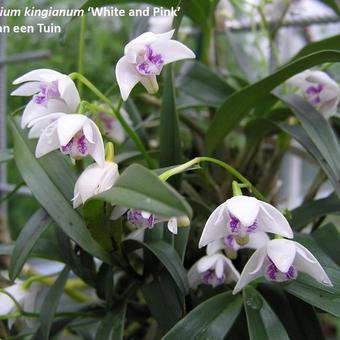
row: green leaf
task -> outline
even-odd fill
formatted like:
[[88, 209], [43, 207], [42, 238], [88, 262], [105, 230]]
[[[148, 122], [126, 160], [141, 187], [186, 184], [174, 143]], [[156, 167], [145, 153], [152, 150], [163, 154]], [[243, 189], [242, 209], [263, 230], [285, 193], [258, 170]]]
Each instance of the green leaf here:
[[[333, 223], [328, 223], [320, 228], [312, 234], [313, 237], [324, 252], [340, 267], [340, 253], [338, 250], [340, 243], [340, 233]], [[338, 202], [337, 212], [340, 212], [339, 201]]]
[[246, 313], [247, 319], [248, 329], [250, 340], [269, 340], [273, 339], [282, 340], [289, 340], [289, 337], [286, 331], [281, 322], [274, 312], [260, 293], [258, 293], [253, 287], [249, 286], [243, 290], [244, 302], [244, 306]]
[[110, 255], [106, 252], [94, 241], [77, 211], [72, 208], [70, 202], [74, 185], [74, 175], [66, 165], [62, 156], [57, 153], [47, 155], [40, 159], [36, 159], [34, 155], [34, 144], [28, 140], [26, 132], [20, 129], [13, 119], [9, 118], [10, 125], [13, 132], [15, 156], [17, 166], [23, 178], [37, 200], [55, 222], [61, 228], [76, 242], [87, 251], [105, 262], [110, 263], [111, 259]]
[[92, 236], [105, 250], [109, 251], [116, 250], [120, 247], [122, 239], [122, 223], [121, 219], [111, 220], [110, 218], [112, 211], [112, 207], [106, 203], [102, 201], [98, 200], [89, 200], [84, 204], [83, 214], [86, 225], [90, 232]]
[[13, 251], [14, 247], [14, 244], [0, 244], [0, 253], [1, 257], [3, 255], [11, 255]]
[[336, 35], [319, 41], [312, 42], [303, 47], [293, 58], [293, 59], [297, 59], [310, 54], [313, 53], [318, 52], [322, 50], [332, 49], [333, 50], [340, 50], [339, 41], [340, 43], [340, 35]]
[[48, 226], [52, 222], [44, 209], [40, 208], [33, 214], [21, 231], [18, 238], [15, 243], [15, 244], [11, 258], [9, 269], [9, 276], [11, 280], [15, 280], [16, 277], [20, 274], [21, 270], [25, 263], [29, 255], [37, 241]]
[[183, 71], [176, 81], [176, 87], [179, 93], [178, 103], [178, 107], [182, 109], [195, 106], [205, 106], [218, 107], [228, 96], [234, 92], [234, 89], [224, 81], [224, 79], [203, 64], [198, 62], [186, 62], [183, 66]]
[[168, 331], [173, 326], [180, 320], [184, 312], [184, 297], [178, 290], [171, 276], [168, 272], [163, 270], [160, 275], [156, 275], [153, 281], [144, 285], [142, 288], [143, 295], [145, 299], [146, 303], [152, 314], [164, 332]]
[[161, 181], [153, 172], [138, 164], [133, 164], [126, 169], [111, 189], [95, 197], [113, 204], [116, 204], [127, 207], [151, 212], [164, 217], [187, 216], [191, 217], [192, 213], [191, 208], [181, 195], [177, 192], [168, 184]]
[[[295, 95], [280, 96], [281, 100], [292, 110], [299, 120], [307, 134], [319, 151], [323, 157], [324, 161], [328, 163], [336, 177], [336, 181], [340, 184], [340, 147], [336, 136], [329, 122], [314, 108], [300, 97]], [[340, 192], [337, 192], [339, 198], [340, 196]]]
[[334, 195], [329, 196], [329, 197], [312, 201], [305, 204], [291, 211], [291, 220], [289, 221], [294, 230], [299, 231], [308, 224], [318, 219], [318, 218], [332, 214], [340, 214], [340, 200]]
[[40, 314], [40, 327], [36, 333], [35, 332], [34, 340], [48, 340], [51, 328], [56, 311], [66, 283], [68, 278], [69, 272], [69, 267], [65, 266], [63, 270], [54, 284], [49, 290], [43, 304], [42, 303]]
[[118, 307], [113, 310], [108, 312], [102, 320], [98, 327], [96, 334], [95, 340], [116, 340], [123, 339], [124, 332], [124, 328], [126, 313], [126, 305], [125, 303]]
[[173, 83], [173, 75], [172, 66], [168, 65], [165, 71], [164, 80], [164, 86], [162, 103], [160, 115], [160, 154], [159, 159], [160, 167], [165, 167], [180, 164], [182, 159], [181, 142], [179, 130], [179, 121], [176, 107], [175, 94]]
[[7, 162], [13, 159], [14, 158], [13, 151], [14, 150], [1, 150], [0, 153], [0, 164], [3, 163]]
[[317, 282], [303, 273], [299, 273], [298, 278], [285, 286], [285, 290], [291, 294], [310, 304], [335, 316], [340, 318], [340, 284], [340, 277], [339, 270], [332, 269], [324, 267], [331, 280], [335, 287], [336, 288], [327, 287], [317, 283]]
[[163, 241], [153, 241], [144, 243], [139, 241], [130, 239], [123, 242], [124, 245], [126, 246], [128, 250], [134, 250], [139, 248], [143, 248], [148, 251], [152, 253], [164, 266], [167, 270], [184, 296], [189, 292], [189, 287], [186, 270], [184, 268], [182, 264], [179, 256], [172, 246], [167, 243]]
[[172, 328], [163, 338], [163, 340], [182, 339], [202, 340], [209, 339], [220, 340], [224, 339], [241, 310], [242, 306], [242, 300], [240, 295], [233, 296], [230, 291], [215, 296], [205, 301], [195, 308]]
[[340, 52], [329, 50], [311, 54], [293, 61], [283, 66], [267, 77], [232, 94], [221, 106], [215, 116], [208, 130], [206, 139], [208, 151], [213, 152], [218, 145], [231, 130], [241, 122], [241, 121], [255, 105], [259, 103], [276, 87], [294, 75], [308, 68], [327, 62], [336, 62], [340, 61]]
[[325, 159], [321, 153], [307, 134], [303, 127], [298, 125], [292, 126], [285, 124], [279, 124], [281, 129], [289, 134], [304, 146], [307, 151], [316, 159], [323, 170], [328, 177], [334, 188], [339, 196], [340, 190], [340, 184], [337, 180], [337, 176], [334, 172], [330, 165]]

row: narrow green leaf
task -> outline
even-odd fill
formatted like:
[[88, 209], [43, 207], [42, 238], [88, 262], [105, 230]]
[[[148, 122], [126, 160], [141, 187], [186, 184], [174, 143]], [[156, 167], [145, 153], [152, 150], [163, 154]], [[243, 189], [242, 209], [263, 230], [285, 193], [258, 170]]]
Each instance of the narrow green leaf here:
[[146, 301], [148, 307], [159, 325], [164, 332], [168, 331], [172, 327], [180, 320], [184, 312], [184, 297], [178, 290], [171, 276], [168, 272], [163, 270], [160, 275], [156, 275], [153, 281], [144, 285], [142, 288], [143, 295]]
[[1, 150], [0, 153], [0, 164], [3, 163], [7, 162], [13, 159], [14, 158], [13, 151], [14, 150]]
[[160, 158], [159, 156], [160, 167], [166, 167], [181, 163], [181, 143], [179, 129], [179, 122], [175, 99], [175, 92], [173, 82], [173, 75], [172, 66], [168, 65], [165, 71], [164, 80], [164, 86], [162, 103], [160, 115]]
[[11, 255], [13, 251], [14, 247], [14, 244], [0, 244], [0, 255]]
[[231, 130], [240, 123], [240, 122], [255, 105], [260, 102], [276, 87], [294, 75], [308, 68], [327, 62], [336, 62], [340, 61], [340, 52], [331, 50], [324, 50], [295, 60], [283, 66], [267, 77], [232, 94], [221, 106], [215, 116], [207, 132], [207, 146], [210, 153], [214, 151], [218, 145]]
[[57, 308], [69, 275], [69, 269], [66, 265], [63, 270], [54, 284], [49, 290], [44, 302], [41, 307], [40, 316], [40, 327], [36, 333], [35, 332], [34, 340], [48, 340], [51, 328]]
[[289, 337], [286, 331], [281, 322], [261, 294], [256, 291], [253, 287], [248, 286], [243, 290], [244, 302], [244, 307], [246, 312], [249, 336], [251, 340], [269, 340], [273, 339], [282, 340], [289, 340]]
[[61, 228], [76, 242], [87, 251], [105, 262], [110, 263], [111, 259], [110, 255], [106, 252], [94, 241], [79, 214], [71, 207], [70, 200], [74, 185], [73, 179], [74, 175], [66, 166], [62, 157], [56, 153], [45, 156], [41, 159], [36, 159], [34, 155], [34, 144], [28, 140], [26, 132], [20, 129], [13, 119], [9, 118], [10, 125], [13, 132], [15, 151], [15, 159], [22, 176], [37, 200], [55, 222]]
[[[340, 253], [338, 248], [340, 244], [340, 234], [336, 226], [332, 223], [328, 223], [320, 228], [314, 233], [312, 235], [313, 237], [324, 252], [340, 267]], [[337, 212], [340, 213], [339, 201], [338, 203]]]
[[312, 222], [317, 220], [318, 218], [332, 214], [336, 214], [336, 215], [340, 214], [340, 200], [334, 195], [329, 196], [329, 197], [312, 201], [305, 204], [291, 211], [291, 218], [290, 223], [294, 230], [299, 231], [308, 224]]
[[178, 104], [178, 108], [186, 108], [196, 106], [207, 106], [218, 107], [228, 96], [234, 92], [234, 89], [224, 81], [225, 80], [202, 63], [189, 61], [183, 65], [183, 71], [176, 80], [176, 87], [179, 93]]
[[339, 285], [340, 281], [339, 270], [329, 269], [325, 268], [323, 269], [327, 269], [327, 273], [335, 287], [336, 288], [327, 287], [317, 283], [317, 282], [303, 273], [299, 273], [298, 279], [291, 282], [285, 288], [286, 291], [295, 296], [308, 303], [337, 317], [340, 317], [340, 287]]
[[181, 195], [177, 192], [168, 184], [161, 181], [153, 172], [138, 164], [133, 164], [126, 169], [115, 184], [111, 189], [95, 197], [96, 198], [115, 204], [131, 208], [147, 211], [166, 217], [181, 216], [185, 215], [191, 217], [192, 213], [191, 208]]
[[183, 339], [202, 340], [209, 339], [220, 340], [224, 339], [240, 312], [242, 307], [242, 300], [240, 295], [233, 296], [230, 291], [215, 296], [205, 301], [195, 308], [172, 328], [163, 338], [163, 340]]
[[33, 214], [21, 231], [18, 238], [15, 243], [15, 244], [11, 258], [9, 269], [9, 276], [11, 280], [15, 280], [16, 277], [20, 274], [21, 270], [25, 263], [29, 255], [37, 241], [48, 226], [52, 222], [44, 209], [40, 208]]
[[307, 134], [322, 155], [325, 160], [330, 166], [336, 176], [337, 181], [340, 182], [340, 147], [336, 136], [329, 122], [323, 117], [321, 113], [300, 97], [295, 95], [286, 95], [279, 98], [293, 111], [301, 123]]
[[330, 49], [335, 50], [340, 50], [340, 45], [339, 47], [340, 39], [340, 35], [334, 35], [336, 36], [329, 37], [325, 39], [317, 41], [312, 42], [303, 47], [293, 58], [293, 59], [297, 59], [310, 54], [324, 50]]
[[96, 335], [95, 340], [116, 340], [123, 339], [126, 310], [126, 304], [124, 304], [107, 313], [98, 327]]
[[310, 138], [307, 134], [303, 127], [298, 125], [292, 126], [285, 124], [279, 124], [281, 129], [289, 134], [304, 146], [304, 147], [318, 162], [320, 166], [323, 170], [329, 179], [332, 184], [334, 189], [337, 193], [338, 197], [340, 194], [340, 182], [337, 181], [337, 176], [331, 166], [325, 159], [322, 154], [318, 149]]
[[102, 201], [98, 200], [89, 200], [84, 204], [83, 214], [86, 225], [90, 232], [92, 236], [105, 250], [109, 251], [116, 250], [120, 247], [122, 239], [122, 223], [121, 219], [111, 220], [110, 218], [112, 211], [112, 207], [106, 203]]
[[143, 248], [147, 250], [153, 254], [164, 266], [168, 271], [172, 277], [182, 294], [185, 295], [189, 292], [189, 287], [186, 270], [184, 268], [182, 264], [179, 256], [172, 246], [167, 243], [163, 241], [157, 241], [145, 242], [145, 243], [134, 240], [126, 240], [124, 243], [128, 250], [134, 250], [139, 248]]

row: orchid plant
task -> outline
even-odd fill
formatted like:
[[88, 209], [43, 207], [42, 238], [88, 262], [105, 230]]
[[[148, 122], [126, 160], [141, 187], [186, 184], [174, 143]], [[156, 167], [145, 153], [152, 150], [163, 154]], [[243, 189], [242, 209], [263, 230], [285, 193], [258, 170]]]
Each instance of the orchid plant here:
[[[133, 32], [119, 52], [110, 84], [97, 86], [85, 76], [84, 53], [92, 54], [85, 47], [86, 17], [81, 23], [78, 71], [71, 73], [44, 68], [32, 70], [14, 80], [12, 96], [25, 97], [25, 105], [8, 116], [13, 139], [14, 159], [23, 180], [40, 206], [11, 245], [0, 245], [0, 255], [7, 256], [8, 264], [0, 276], [0, 338], [52, 339], [67, 332], [80, 339], [277, 339], [306, 339], [311, 327], [317, 339], [325, 339], [328, 335], [320, 325], [334, 326], [340, 314], [340, 264], [337, 248], [340, 241], [337, 216], [340, 211], [340, 160], [338, 107], [340, 92], [332, 62], [340, 59], [332, 38], [307, 46], [288, 62], [276, 66], [262, 79], [254, 82], [245, 74], [239, 59], [235, 72], [228, 63], [223, 64], [224, 43], [218, 37], [238, 14], [256, 9], [255, 17], [262, 19], [260, 26], [276, 53], [275, 36], [283, 23], [291, 2], [287, 1], [274, 19], [268, 14], [277, 5], [275, 1], [243, 6], [225, 0], [190, 2], [192, 6], [183, 6], [178, 16], [151, 19], [149, 32]], [[308, 188], [293, 208], [284, 197], [284, 190], [291, 185], [285, 162], [292, 154], [312, 164], [317, 173], [314, 180], [306, 179]], [[184, 26], [189, 22], [195, 26], [194, 37], [186, 35]], [[45, 263], [59, 269], [43, 274], [40, 267]], [[301, 314], [309, 321], [299, 323]]]

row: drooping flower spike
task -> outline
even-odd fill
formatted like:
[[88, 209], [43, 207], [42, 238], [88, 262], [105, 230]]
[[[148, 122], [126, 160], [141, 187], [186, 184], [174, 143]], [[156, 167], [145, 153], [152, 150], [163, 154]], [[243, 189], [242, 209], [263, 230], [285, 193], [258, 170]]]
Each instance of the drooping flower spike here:
[[27, 105], [23, 113], [21, 121], [21, 127], [24, 128], [33, 120], [40, 117], [53, 113], [59, 112], [68, 113], [75, 113], [80, 102], [79, 94], [73, 81], [66, 75], [50, 69], [38, 69], [29, 72], [18, 78], [13, 83], [14, 85], [23, 84], [10, 94], [14, 96], [33, 96]]
[[336, 113], [338, 104], [340, 99], [340, 88], [338, 84], [332, 79], [331, 79], [327, 73], [320, 71], [315, 71], [307, 70], [289, 79], [287, 83], [299, 88], [303, 94], [304, 98], [321, 113], [327, 118]]
[[155, 215], [149, 212], [133, 209], [132, 209], [127, 212], [128, 221], [132, 224], [138, 227], [151, 229], [156, 223], [167, 222], [168, 230], [174, 234], [177, 234], [178, 230], [178, 226], [188, 226], [190, 223], [189, 219], [185, 216], [176, 218], [176, 217], [167, 218]]
[[318, 282], [327, 286], [332, 286], [332, 283], [324, 270], [318, 261], [309, 250], [297, 242], [291, 240], [279, 239], [275, 239], [270, 241], [265, 245], [254, 252], [245, 266], [241, 274], [241, 276], [234, 289], [233, 294], [237, 293], [245, 287], [250, 282], [260, 277], [264, 276], [268, 281], [279, 282], [283, 282], [292, 280], [296, 278], [299, 271], [307, 274], [314, 278]]
[[195, 54], [187, 47], [183, 44], [175, 40], [171, 40], [174, 30], [165, 33], [157, 34], [150, 32], [145, 33], [134, 39], [125, 46], [124, 55], [117, 63], [115, 71], [117, 80], [123, 100], [127, 100], [128, 96], [135, 85], [139, 82], [143, 85], [150, 94], [155, 94], [158, 90], [158, 85], [156, 76], [159, 75], [164, 65], [183, 59], [190, 59], [195, 58]]
[[32, 138], [40, 135], [35, 152], [37, 158], [41, 157], [54, 150], [60, 149], [63, 154], [70, 155], [71, 158], [77, 160], [89, 155], [100, 165], [104, 165], [105, 155], [104, 146], [101, 134], [98, 128], [94, 122], [86, 116], [79, 114], [75, 114], [55, 113], [32, 121], [28, 127], [31, 127], [30, 135]]
[[104, 161], [106, 162], [101, 166], [95, 163], [87, 167], [79, 177], [76, 182], [74, 190], [73, 207], [76, 208], [83, 204], [90, 198], [103, 192], [108, 190], [112, 187], [119, 177], [118, 167], [116, 163]]
[[269, 204], [252, 197], [244, 196], [235, 196], [223, 203], [213, 211], [205, 225], [199, 244], [200, 248], [211, 242], [233, 234], [238, 243], [245, 244], [249, 241], [249, 234], [259, 231], [273, 233], [289, 238], [293, 238], [293, 233], [288, 222], [281, 212]]
[[235, 236], [231, 234], [226, 236], [223, 238], [214, 241], [208, 244], [206, 249], [207, 255], [211, 255], [219, 251], [224, 251], [227, 256], [231, 259], [235, 259], [237, 256], [237, 251], [242, 248], [257, 249], [261, 247], [265, 244], [270, 240], [267, 234], [264, 232], [259, 231], [259, 232], [249, 234], [249, 242], [244, 245], [240, 245], [235, 241]]
[[222, 284], [227, 283], [238, 280], [240, 276], [238, 272], [232, 263], [227, 257], [220, 253], [214, 253], [216, 254], [204, 256], [193, 265], [190, 269], [188, 273], [188, 277], [190, 288], [196, 289], [199, 284], [211, 285], [213, 288]]

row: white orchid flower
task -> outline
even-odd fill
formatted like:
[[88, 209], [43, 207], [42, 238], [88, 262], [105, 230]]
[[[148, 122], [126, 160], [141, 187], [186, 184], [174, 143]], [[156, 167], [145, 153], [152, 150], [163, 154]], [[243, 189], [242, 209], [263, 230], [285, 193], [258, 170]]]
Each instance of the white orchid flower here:
[[130, 209], [127, 214], [128, 220], [130, 223], [138, 227], [152, 229], [155, 223], [167, 222], [168, 230], [174, 234], [177, 234], [178, 230], [178, 226], [189, 226], [190, 222], [187, 216], [166, 218], [165, 217], [157, 216], [149, 212], [134, 209]]
[[[122, 126], [118, 119], [111, 115], [102, 111], [98, 111], [98, 117], [100, 121], [102, 130], [102, 132], [109, 136], [115, 141], [121, 145], [124, 141], [126, 137], [125, 131]], [[128, 125], [132, 126], [132, 122], [128, 114], [124, 108], [120, 108], [120, 113]], [[93, 117], [93, 120], [96, 121], [96, 117]], [[106, 105], [103, 107], [108, 108]]]
[[268, 281], [279, 282], [283, 282], [292, 280], [296, 278], [299, 271], [307, 274], [314, 278], [318, 282], [327, 286], [332, 286], [332, 283], [324, 270], [318, 261], [309, 250], [297, 242], [291, 240], [279, 239], [275, 239], [270, 241], [265, 245], [254, 252], [245, 266], [241, 274], [241, 276], [234, 289], [233, 294], [237, 293], [245, 287], [250, 282], [260, 277], [264, 276]]
[[102, 167], [95, 163], [87, 167], [82, 173], [77, 180], [75, 186], [74, 190], [73, 207], [76, 208], [82, 204], [83, 204], [90, 198], [110, 189], [112, 187], [119, 177], [118, 167], [117, 163], [105, 161]]
[[224, 283], [227, 283], [238, 280], [240, 276], [238, 272], [232, 263], [227, 257], [220, 253], [216, 253], [216, 254], [204, 256], [193, 265], [188, 272], [188, 278], [190, 287], [196, 289], [199, 284], [206, 284], [215, 287]]
[[173, 22], [174, 17], [172, 16], [153, 16], [149, 18], [149, 31], [156, 34], [168, 32], [171, 29]]
[[237, 257], [237, 250], [245, 248], [253, 249], [257, 249], [261, 247], [265, 244], [270, 240], [265, 232], [257, 232], [249, 234], [249, 242], [244, 245], [239, 245], [235, 239], [235, 235], [228, 235], [223, 238], [216, 240], [208, 244], [206, 249], [207, 255], [211, 255], [219, 251], [224, 251], [229, 258], [234, 259]]
[[225, 202], [216, 208], [210, 216], [204, 227], [199, 244], [200, 248], [215, 240], [223, 238], [229, 235], [234, 235], [237, 242], [241, 244], [246, 244], [249, 240], [249, 234], [259, 231], [273, 233], [289, 238], [293, 238], [293, 233], [288, 222], [281, 212], [269, 204], [252, 197], [244, 196], [235, 196]]
[[33, 97], [24, 110], [21, 122], [21, 127], [24, 128], [34, 119], [56, 112], [75, 113], [80, 102], [79, 94], [73, 81], [66, 75], [50, 69], [38, 69], [29, 72], [18, 78], [13, 83], [14, 85], [23, 84], [10, 94], [14, 96], [33, 96]]
[[322, 114], [325, 118], [329, 118], [331, 115], [336, 114], [337, 108], [340, 98], [340, 89], [338, 84], [332, 79], [331, 79], [327, 73], [320, 71], [315, 71], [308, 70], [296, 75], [288, 80], [287, 83], [291, 85], [295, 86], [299, 88], [303, 94], [304, 98]]
[[11, 286], [5, 288], [4, 291], [10, 295], [5, 294], [5, 293], [0, 291], [0, 316], [5, 316], [15, 312], [17, 308], [16, 304], [10, 296], [12, 296], [19, 305], [26, 311], [33, 311], [36, 298], [38, 293], [40, 289], [40, 285], [36, 283], [31, 284], [29, 288], [25, 289], [22, 281], [18, 281]]
[[117, 81], [124, 101], [127, 99], [134, 86], [139, 82], [143, 85], [150, 94], [155, 94], [158, 90], [158, 85], [156, 76], [159, 75], [164, 65], [183, 59], [190, 59], [195, 58], [195, 54], [187, 47], [183, 44], [175, 40], [171, 40], [174, 30], [161, 34], [155, 34], [151, 32], [144, 33], [130, 42], [125, 46], [124, 55], [117, 63], [115, 72]]
[[100, 165], [104, 165], [105, 155], [104, 146], [101, 134], [98, 128], [94, 122], [86, 116], [79, 114], [74, 114], [56, 113], [49, 115], [34, 120], [27, 126], [32, 128], [30, 132], [30, 137], [32, 138], [40, 135], [37, 145], [35, 154], [37, 158], [41, 157], [54, 150], [60, 149], [63, 154], [70, 155], [71, 158], [77, 160], [89, 155]]

